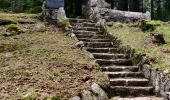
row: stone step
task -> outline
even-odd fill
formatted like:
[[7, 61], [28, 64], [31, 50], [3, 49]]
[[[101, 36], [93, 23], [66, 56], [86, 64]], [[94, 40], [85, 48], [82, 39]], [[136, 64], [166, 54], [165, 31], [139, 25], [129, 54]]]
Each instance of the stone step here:
[[87, 22], [83, 22], [81, 23], [75, 23], [77, 24], [73, 23], [70, 25], [75, 26], [88, 27], [97, 27], [95, 23]]
[[133, 86], [111, 86], [110, 89], [110, 91], [109, 91], [112, 97], [113, 96], [120, 96], [124, 97], [127, 96], [125, 97], [129, 96], [131, 97], [134, 96], [132, 97], [142, 96], [140, 97], [144, 96], [148, 96], [153, 95], [153, 87], [149, 86], [145, 87]]
[[92, 53], [115, 53], [119, 50], [116, 48], [86, 48], [86, 50]]
[[94, 57], [94, 58], [99, 59], [123, 59], [128, 58], [127, 55], [123, 54], [119, 54], [107, 53], [92, 53]]
[[88, 38], [86, 39], [93, 38], [95, 39], [100, 38], [106, 38], [106, 36], [97, 34], [98, 35], [92, 34], [94, 35], [81, 34], [76, 34], [76, 37], [79, 38]]
[[101, 59], [97, 59], [96, 62], [97, 63], [102, 66], [111, 65], [121, 65], [132, 66], [132, 61], [129, 59], [117, 59], [111, 60]]
[[85, 19], [79, 19], [73, 18], [69, 18], [70, 23], [76, 23], [89, 22], [93, 22], [93, 21]]
[[144, 77], [144, 76], [142, 72], [129, 72], [126, 71], [122, 72], [103, 72], [107, 75], [108, 75], [109, 78], [138, 78], [136, 77], [140, 78]]
[[112, 42], [84, 42], [85, 47], [91, 47], [96, 48], [100, 48], [113, 47]]
[[144, 78], [113, 78], [115, 79], [110, 79], [110, 85], [113, 86], [147, 86], [149, 82], [149, 80]]
[[101, 31], [96, 31], [98, 32], [92, 31], [80, 30], [74, 30], [74, 32], [73, 30], [74, 34], [103, 34], [103, 32]]
[[108, 39], [104, 39], [106, 38], [100, 39], [95, 39], [83, 38], [78, 38], [79, 41], [90, 42], [112, 42]]
[[118, 72], [125, 71], [136, 72], [140, 69], [136, 66], [103, 66], [101, 67], [102, 71], [107, 72], [105, 71], [110, 72]]
[[93, 31], [97, 32], [100, 31], [99, 28], [91, 27], [73, 27], [73, 30], [82, 30], [89, 31]]

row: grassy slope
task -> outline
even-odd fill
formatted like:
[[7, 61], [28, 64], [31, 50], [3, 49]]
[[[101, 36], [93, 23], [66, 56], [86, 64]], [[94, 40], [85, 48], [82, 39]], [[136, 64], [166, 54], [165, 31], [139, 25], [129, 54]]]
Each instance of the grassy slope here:
[[130, 27], [130, 25], [126, 24], [116, 23], [111, 27], [108, 28], [111, 33], [115, 36], [117, 37], [122, 41], [123, 45], [129, 45], [133, 48], [135, 48], [138, 53], [141, 53], [146, 54], [154, 59], [156, 59], [156, 61], [157, 62], [153, 63], [154, 67], [158, 67], [161, 70], [170, 70], [170, 62], [169, 64], [170, 58], [170, 25], [166, 25], [162, 22], [157, 21], [155, 22], [153, 20], [153, 23], [157, 23], [161, 23], [161, 26], [157, 27], [157, 29], [158, 31], [163, 32], [165, 39], [167, 42], [167, 44], [159, 46], [151, 43], [149, 43], [146, 41], [146, 37], [149, 36], [149, 32], [143, 32], [138, 29], [139, 28]]
[[[106, 80], [101, 79], [104, 77], [100, 71], [98, 66], [94, 64], [92, 60], [88, 56], [85, 52], [75, 47], [75, 43], [72, 39], [65, 35], [54, 26], [43, 23], [39, 21], [36, 21], [36, 24], [32, 24], [18, 25], [23, 30], [26, 32], [15, 36], [5, 37], [1, 34], [3, 34], [7, 26], [0, 26], [0, 45], [1, 49], [0, 56], [0, 99], [17, 99], [33, 97], [34, 98], [39, 98], [41, 99], [45, 97], [52, 96], [59, 96], [62, 100], [66, 100], [73, 95], [74, 95], [85, 89], [89, 89], [90, 84], [95, 81], [96, 82], [105, 84]], [[36, 15], [16, 14], [3, 14], [5, 18], [12, 16], [14, 20], [21, 17], [19, 16], [27, 16], [23, 19], [31, 19]], [[41, 28], [44, 24], [46, 27], [44, 32], [40, 32], [45, 29]]]

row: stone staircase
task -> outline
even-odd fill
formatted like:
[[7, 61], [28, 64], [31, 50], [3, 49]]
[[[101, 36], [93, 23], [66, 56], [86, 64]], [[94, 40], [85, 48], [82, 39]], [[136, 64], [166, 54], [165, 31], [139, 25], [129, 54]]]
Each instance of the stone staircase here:
[[117, 46], [115, 46], [113, 42], [109, 39], [109, 37], [102, 32], [99, 27], [98, 27], [91, 21], [89, 21], [85, 19], [70, 19], [70, 22], [73, 27], [73, 30], [76, 36], [79, 41], [83, 41], [85, 47], [87, 51], [89, 51], [93, 55], [96, 60], [96, 64], [97, 63], [100, 65], [101, 69], [104, 73], [108, 75], [110, 82], [109, 96], [145, 96], [152, 95], [153, 93], [153, 88], [150, 84], [149, 80], [145, 78], [142, 72], [140, 72], [138, 66], [133, 66], [131, 58], [129, 58], [126, 54], [122, 54], [118, 52]]

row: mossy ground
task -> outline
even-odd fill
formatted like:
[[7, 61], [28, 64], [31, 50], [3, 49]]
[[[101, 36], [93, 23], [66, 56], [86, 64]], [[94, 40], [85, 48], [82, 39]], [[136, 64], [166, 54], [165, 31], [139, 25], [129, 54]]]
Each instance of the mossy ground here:
[[6, 16], [5, 18], [9, 17], [16, 20], [24, 17], [25, 20], [30, 19], [37, 21], [35, 24], [17, 24], [22, 31], [23, 29], [23, 33], [14, 36], [4, 37], [3, 34], [8, 26], [0, 26], [0, 86], [0, 99], [26, 99], [31, 98], [42, 99], [46, 97], [50, 97], [57, 96], [63, 100], [68, 100], [71, 96], [75, 95], [85, 89], [89, 89], [92, 82], [96, 82], [102, 84], [104, 84], [108, 81], [104, 80], [107, 78], [100, 71], [98, 66], [94, 63], [92, 59], [90, 59], [87, 53], [80, 49], [75, 46], [76, 42], [69, 37], [64, 35], [63, 32], [54, 26], [40, 21], [27, 14], [0, 14], [1, 17]]
[[[111, 34], [117, 37], [121, 40], [123, 45], [128, 45], [137, 50], [135, 52], [145, 54], [149, 56], [154, 59], [156, 60], [153, 62], [153, 66], [159, 68], [161, 70], [170, 70], [170, 36], [170, 25], [164, 22], [158, 21], [152, 21], [149, 23], [154, 23], [159, 24], [161, 25], [156, 28], [156, 31], [158, 31], [162, 32], [167, 43], [168, 44], [161, 45], [157, 45], [152, 43], [148, 43], [146, 40], [146, 36], [147, 38], [150, 34], [150, 32], [143, 32], [138, 28], [134, 27], [130, 27], [132, 26], [128, 24], [123, 24], [118, 22], [114, 22], [116, 23], [111, 27], [108, 27], [109, 32], [113, 33]], [[119, 27], [120, 25], [118, 24], [121, 24], [121, 27]]]

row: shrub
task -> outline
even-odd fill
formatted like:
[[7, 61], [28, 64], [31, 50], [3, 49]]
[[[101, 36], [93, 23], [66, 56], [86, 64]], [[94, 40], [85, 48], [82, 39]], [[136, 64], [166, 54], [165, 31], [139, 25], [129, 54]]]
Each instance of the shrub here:
[[64, 27], [68, 25], [70, 25], [69, 19], [65, 19], [61, 20], [58, 22], [59, 26]]
[[15, 24], [10, 24], [7, 29], [7, 32], [9, 32], [14, 35], [21, 33], [20, 32], [19, 27]]

